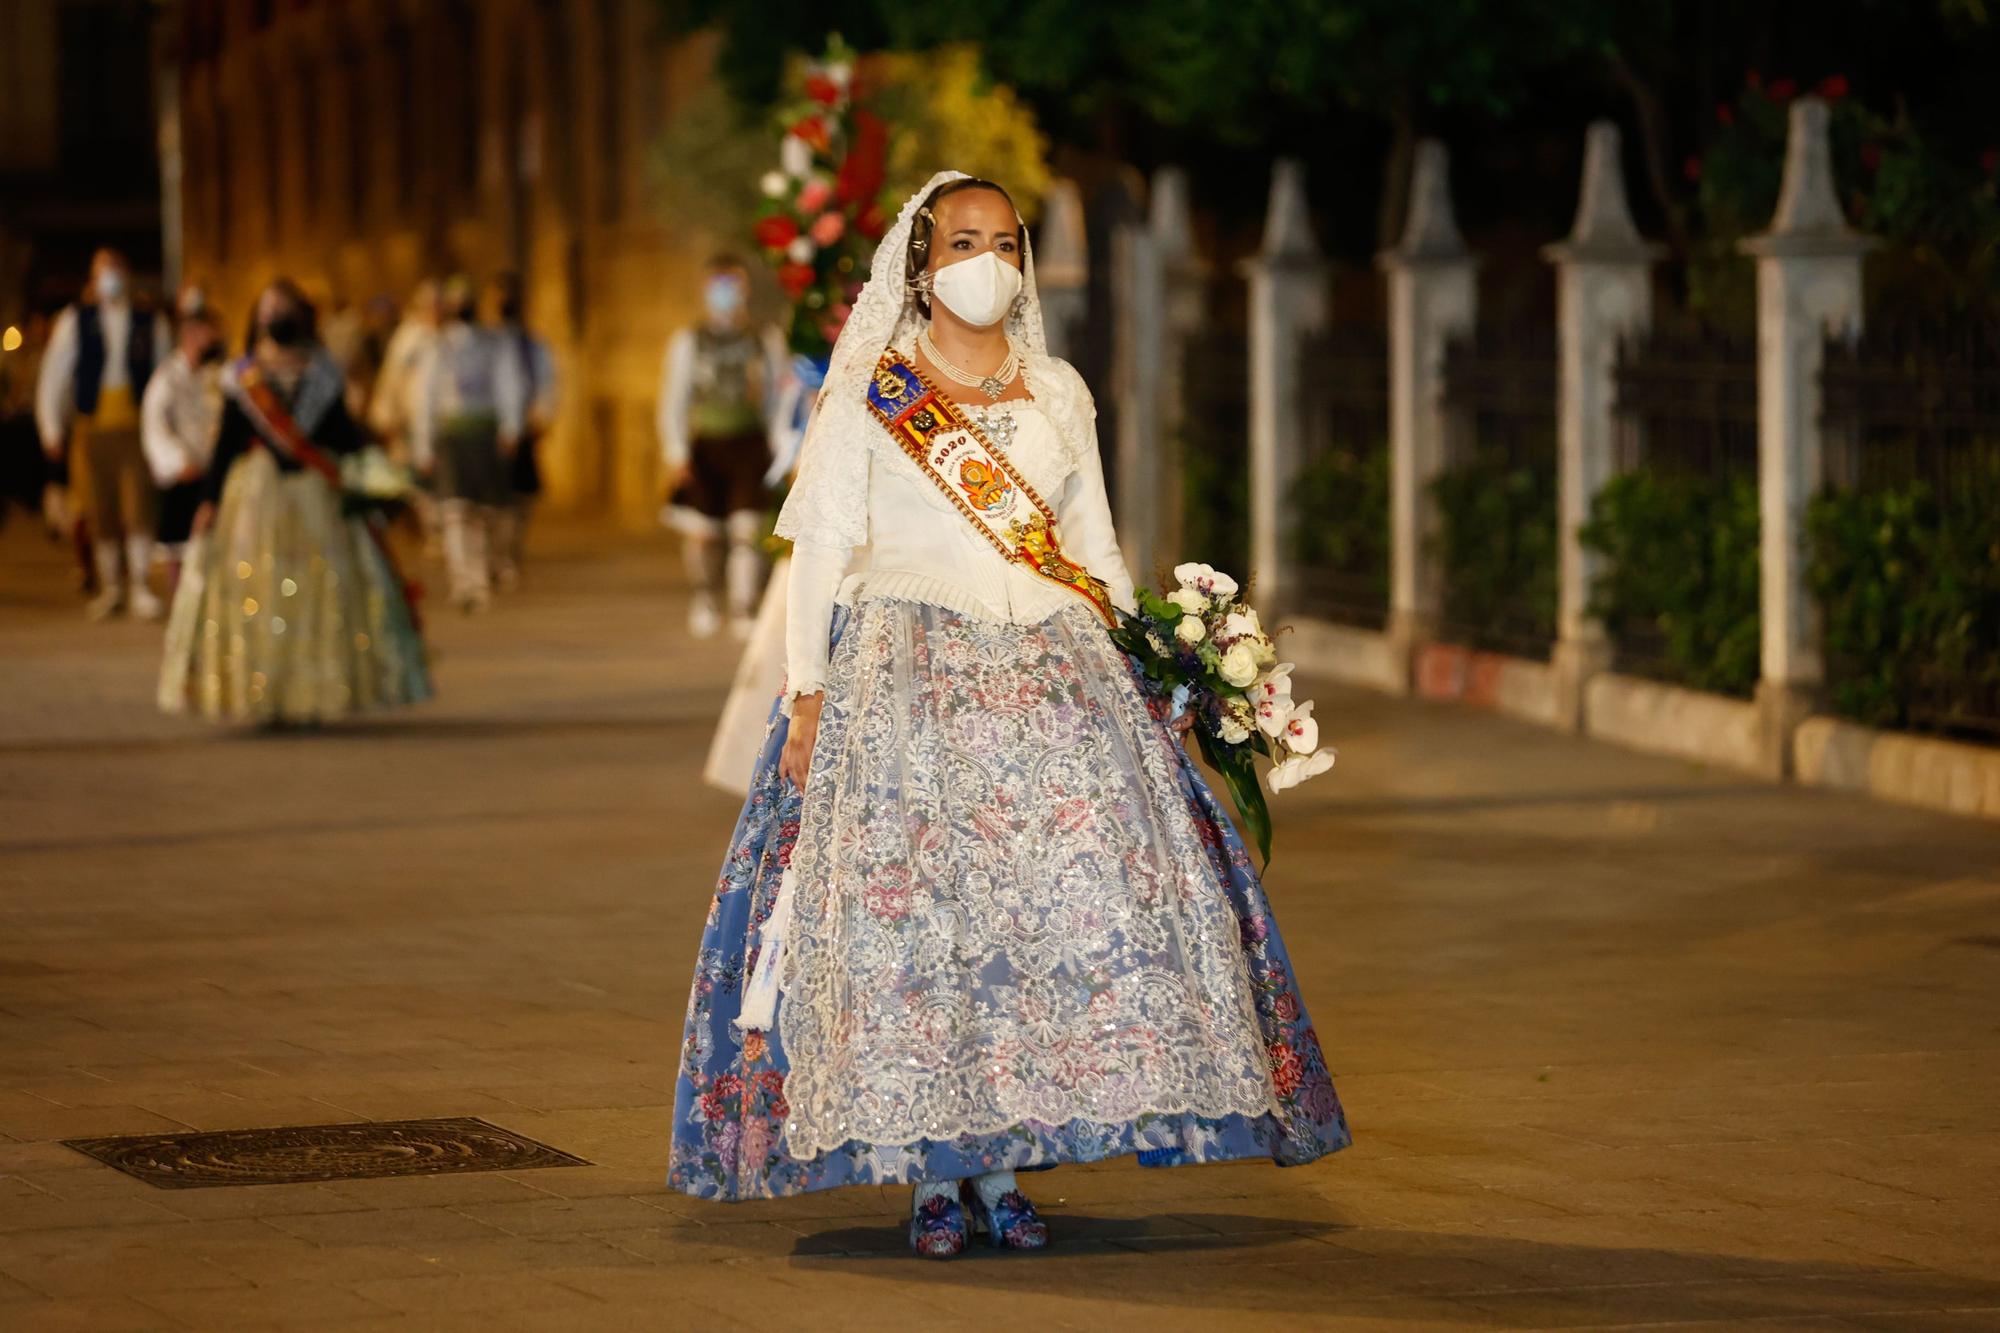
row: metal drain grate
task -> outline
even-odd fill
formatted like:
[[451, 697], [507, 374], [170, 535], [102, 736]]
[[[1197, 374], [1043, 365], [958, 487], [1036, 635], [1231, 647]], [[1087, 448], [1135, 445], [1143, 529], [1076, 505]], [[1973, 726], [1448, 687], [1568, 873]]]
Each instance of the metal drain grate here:
[[587, 1161], [474, 1117], [461, 1117], [66, 1140], [64, 1144], [160, 1189], [295, 1183], [589, 1165]]

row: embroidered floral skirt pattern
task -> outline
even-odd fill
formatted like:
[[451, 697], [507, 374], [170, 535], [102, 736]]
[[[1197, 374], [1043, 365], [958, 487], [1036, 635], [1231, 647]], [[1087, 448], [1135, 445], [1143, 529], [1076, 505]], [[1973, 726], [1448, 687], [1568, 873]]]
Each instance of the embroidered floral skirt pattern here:
[[[694, 1195], [732, 1200], [855, 1184], [935, 1179], [1136, 1154], [1148, 1166], [1266, 1156], [1291, 1166], [1346, 1146], [1347, 1124], [1249, 855], [1181, 745], [1160, 726], [1122, 656], [1081, 602], [1032, 627], [995, 623], [908, 601], [866, 598], [837, 617], [830, 683], [806, 794], [788, 788], [775, 771], [789, 723], [775, 709], [704, 932], [690, 999], [676, 1104], [669, 1183]], [[775, 1031], [736, 1028], [764, 926], [788, 877], [792, 890]]]

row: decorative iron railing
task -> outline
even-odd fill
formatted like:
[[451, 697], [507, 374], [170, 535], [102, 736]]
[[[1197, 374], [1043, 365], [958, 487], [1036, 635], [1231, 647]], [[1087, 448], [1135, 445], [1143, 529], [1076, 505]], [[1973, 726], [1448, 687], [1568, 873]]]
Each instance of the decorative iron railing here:
[[1387, 620], [1389, 567], [1389, 400], [1386, 334], [1377, 324], [1341, 324], [1305, 339], [1299, 350], [1298, 379], [1302, 447], [1298, 470], [1284, 500], [1286, 553], [1298, 568], [1296, 610], [1347, 624], [1380, 629]]
[[1822, 439], [1827, 486], [1808, 511], [1808, 572], [1821, 614], [1827, 699], [1836, 711], [1866, 723], [2000, 741], [2000, 325], [1981, 319], [1874, 326], [1857, 339], [1829, 339], [1822, 374]]

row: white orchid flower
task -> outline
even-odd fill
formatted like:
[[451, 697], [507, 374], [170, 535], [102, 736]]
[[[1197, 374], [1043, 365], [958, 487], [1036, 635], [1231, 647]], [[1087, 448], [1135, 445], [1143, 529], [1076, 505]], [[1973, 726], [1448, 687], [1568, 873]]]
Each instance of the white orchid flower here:
[[1283, 733], [1292, 713], [1292, 703], [1288, 695], [1271, 695], [1258, 700], [1255, 705], [1256, 726], [1268, 736], [1274, 738]]
[[1293, 693], [1291, 674], [1296, 667], [1291, 663], [1280, 663], [1270, 668], [1252, 687], [1253, 696], [1260, 699], [1283, 699], [1289, 703]]
[[1210, 605], [1210, 599], [1197, 590], [1189, 587], [1181, 587], [1166, 596], [1166, 600], [1177, 606], [1186, 614], [1199, 615], [1207, 611]]
[[788, 189], [788, 179], [784, 172], [775, 170], [765, 173], [760, 179], [760, 188], [763, 194], [772, 198], [782, 197]]
[[1192, 645], [1201, 642], [1206, 635], [1206, 626], [1199, 615], [1185, 615], [1176, 628], [1176, 636], [1181, 642]]
[[790, 261], [800, 264], [807, 264], [812, 262], [818, 248], [810, 236], [800, 235], [792, 240], [786, 248], [786, 256]]
[[1285, 746], [1298, 755], [1311, 754], [1317, 747], [1319, 727], [1312, 715], [1313, 702], [1307, 701], [1294, 707], [1286, 723], [1282, 735]]
[[1227, 683], [1240, 688], [1248, 686], [1256, 679], [1258, 668], [1255, 651], [1248, 643], [1239, 642], [1226, 649], [1220, 664], [1220, 674]]
[[1185, 588], [1191, 588], [1216, 599], [1226, 599], [1239, 591], [1235, 580], [1206, 564], [1195, 562], [1188, 562], [1175, 567], [1173, 573], [1178, 583]]
[[1330, 749], [1323, 749], [1310, 754], [1294, 754], [1274, 765], [1268, 776], [1269, 788], [1275, 793], [1295, 786], [1331, 768], [1335, 764], [1336, 753]]
[[1218, 721], [1218, 734], [1223, 741], [1230, 744], [1240, 744], [1249, 739], [1251, 730], [1231, 714], [1225, 713]]

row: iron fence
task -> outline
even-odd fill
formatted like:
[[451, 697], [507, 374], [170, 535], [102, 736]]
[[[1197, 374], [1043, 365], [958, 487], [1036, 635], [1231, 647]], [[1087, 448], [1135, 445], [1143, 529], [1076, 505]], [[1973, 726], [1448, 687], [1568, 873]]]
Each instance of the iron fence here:
[[1444, 365], [1445, 442], [1443, 464], [1430, 489], [1438, 520], [1435, 544], [1440, 572], [1440, 633], [1448, 642], [1537, 659], [1547, 659], [1556, 631], [1558, 569], [1557, 534], [1557, 343], [1553, 326], [1479, 326], [1447, 344]]
[[1386, 333], [1378, 324], [1340, 324], [1306, 338], [1299, 347], [1298, 380], [1302, 445], [1298, 471], [1285, 501], [1287, 553], [1298, 568], [1296, 610], [1344, 623], [1379, 629], [1387, 620], [1389, 567], [1389, 402]]
[[1181, 438], [1183, 550], [1169, 553], [1172, 558], [1198, 560], [1243, 577], [1247, 576], [1249, 555], [1248, 454], [1249, 379], [1247, 334], [1227, 327], [1204, 327], [1188, 335], [1183, 358], [1183, 414]]
[[1872, 328], [1856, 340], [1828, 340], [1822, 374], [1822, 429], [1827, 485], [1808, 511], [1808, 572], [1821, 612], [1828, 699], [1836, 711], [1870, 724], [1932, 731], [1990, 741], [2000, 740], [2000, 325], [1982, 319], [1947, 322], [1908, 322]]
[[1756, 347], [1754, 339], [1700, 326], [1667, 324], [1620, 344], [1615, 367], [1616, 474], [1597, 497], [1582, 539], [1603, 558], [1590, 605], [1610, 633], [1617, 670], [1739, 696], [1751, 694], [1759, 672], [1760, 630]]

